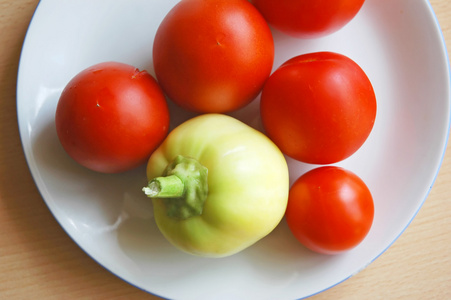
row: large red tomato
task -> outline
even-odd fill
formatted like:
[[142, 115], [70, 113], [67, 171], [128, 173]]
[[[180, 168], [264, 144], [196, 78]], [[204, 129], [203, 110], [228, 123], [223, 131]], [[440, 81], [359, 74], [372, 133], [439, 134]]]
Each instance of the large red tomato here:
[[169, 12], [159, 26], [155, 37], [153, 49], [153, 59], [156, 76], [163, 89], [170, 99], [185, 109], [204, 113], [211, 112], [219, 113], [232, 111], [241, 108], [257, 97], [272, 68], [274, 57], [274, 44], [271, 32], [265, 20], [254, 6], [245, 0], [182, 0]]
[[252, 0], [252, 2], [259, 10], [269, 23], [279, 30], [292, 36], [303, 38], [314, 38], [324, 36], [332, 33], [340, 29], [352, 20], [362, 7], [364, 0], [271, 0]]
[[374, 215], [374, 203], [370, 190], [362, 180], [355, 174], [342, 168], [330, 166], [314, 169], [299, 177], [290, 190], [286, 214], [286, 221], [295, 237], [305, 246], [314, 251], [326, 254], [334, 254], [349, 250], [360, 244], [367, 235], [372, 226]]
[[128, 170], [146, 162], [150, 155], [166, 136], [169, 128], [169, 113], [166, 101], [162, 91], [154, 78], [145, 71], [141, 71], [134, 67], [126, 64], [114, 62], [105, 62], [90, 67], [77, 74], [67, 85], [61, 95], [56, 109], [55, 122], [58, 137], [64, 149], [75, 161], [92, 170], [105, 173], [115, 173]]
[[343, 55], [330, 52], [317, 52], [298, 56], [287, 61], [272, 74], [265, 84], [262, 93], [260, 106], [263, 125], [268, 135], [283, 152], [294, 159], [307, 163], [318, 164], [328, 164], [340, 161], [348, 157], [358, 150], [366, 140], [372, 130], [375, 120], [377, 107], [375, 94], [371, 82], [362, 69], [354, 61]]

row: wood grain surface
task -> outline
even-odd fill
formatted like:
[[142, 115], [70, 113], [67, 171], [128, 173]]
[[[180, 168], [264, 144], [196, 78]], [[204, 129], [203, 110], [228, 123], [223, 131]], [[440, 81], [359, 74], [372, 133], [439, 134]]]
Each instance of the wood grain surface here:
[[[16, 82], [20, 52], [30, 20], [39, 0], [0, 0], [0, 199], [0, 299], [160, 299], [126, 283], [100, 266], [78, 247], [56, 222], [39, 193], [30, 174], [21, 146], [16, 115]], [[451, 299], [451, 152], [448, 148], [437, 179], [427, 200], [412, 223], [396, 242], [373, 263], [357, 275], [326, 291], [310, 298], [314, 300], [331, 299]], [[451, 0], [431, 0], [449, 49], [451, 49]]]

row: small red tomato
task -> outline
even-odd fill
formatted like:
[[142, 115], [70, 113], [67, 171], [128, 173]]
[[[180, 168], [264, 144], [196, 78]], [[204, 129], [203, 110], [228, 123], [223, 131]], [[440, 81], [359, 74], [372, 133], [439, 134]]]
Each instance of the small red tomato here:
[[188, 110], [204, 113], [222, 113], [236, 110], [246, 105], [256, 98], [272, 69], [274, 57], [274, 42], [268, 25], [256, 8], [246, 0], [182, 0], [169, 12], [159, 26], [154, 40], [153, 53], [153, 59], [156, 76], [163, 90], [173, 102]]
[[359, 65], [346, 56], [331, 52], [318, 52], [297, 56], [287, 61], [272, 74], [265, 84], [261, 96], [260, 111], [263, 124], [268, 135], [283, 152], [294, 159], [307, 163], [318, 164], [329, 164], [338, 162], [350, 156], [362, 146], [372, 130], [375, 121], [377, 105], [376, 98], [371, 82]]
[[367, 235], [372, 225], [374, 216], [374, 205], [372, 196], [366, 184], [355, 174], [345, 169], [333, 166], [327, 166], [314, 169], [299, 177], [290, 189], [286, 215], [286, 220], [293, 235], [305, 246], [313, 251], [325, 254], [336, 254], [353, 248], [362, 242]]
[[352, 20], [360, 10], [365, 0], [266, 0], [252, 0], [251, 2], [256, 6], [269, 23], [279, 30], [294, 37], [303, 38], [315, 38], [328, 35], [339, 30]]
[[77, 74], [67, 85], [60, 96], [55, 115], [55, 122], [58, 137], [64, 149], [75, 161], [92, 170], [104, 173], [116, 173], [132, 169], [146, 162], [149, 156], [163, 140], [166, 136], [169, 128], [169, 112], [164, 95], [155, 79], [145, 71], [140, 71], [136, 68], [126, 64], [115, 62], [105, 62], [90, 67]]

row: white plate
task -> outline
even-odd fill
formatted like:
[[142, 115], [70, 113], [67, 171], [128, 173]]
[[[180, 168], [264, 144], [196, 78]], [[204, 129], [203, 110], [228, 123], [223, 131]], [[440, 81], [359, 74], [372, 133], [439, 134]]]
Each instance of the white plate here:
[[[29, 28], [23, 48], [18, 76], [17, 107], [21, 138], [30, 170], [45, 201], [57, 220], [74, 241], [95, 260], [116, 275], [139, 288], [162, 297], [174, 299], [277, 299], [281, 300], [302, 298], [320, 292], [345, 280], [366, 266], [388, 248], [405, 229], [423, 204], [438, 172], [447, 142], [450, 116], [450, 83], [447, 53], [440, 29], [429, 2], [425, 0], [367, 0], [357, 17], [342, 30], [325, 38], [303, 41], [275, 33], [276, 51], [275, 68], [290, 57], [303, 53], [324, 50], [335, 51], [351, 57], [364, 69], [374, 85], [378, 101], [378, 113], [374, 129], [364, 146], [354, 155], [339, 164], [361, 176], [372, 190], [375, 201], [375, 218], [373, 227], [363, 244], [343, 255], [325, 256], [309, 252], [293, 239], [284, 222], [270, 235], [246, 250], [229, 258], [217, 259], [198, 258], [180, 252], [167, 243], [157, 229], [152, 218], [152, 207], [140, 190], [146, 180], [143, 167], [120, 175], [100, 175], [80, 167], [67, 156], [58, 142], [54, 125], [54, 113], [59, 94], [70, 78], [83, 69], [98, 62], [112, 60], [125, 62], [153, 72], [151, 59], [153, 36], [162, 18], [177, 1], [173, 0], [79, 0], [75, 1], [43, 0], [38, 7]], [[258, 100], [234, 115], [259, 129]], [[289, 160], [291, 181], [303, 172], [313, 167]], [[172, 126], [191, 116], [171, 105], [174, 116]]]

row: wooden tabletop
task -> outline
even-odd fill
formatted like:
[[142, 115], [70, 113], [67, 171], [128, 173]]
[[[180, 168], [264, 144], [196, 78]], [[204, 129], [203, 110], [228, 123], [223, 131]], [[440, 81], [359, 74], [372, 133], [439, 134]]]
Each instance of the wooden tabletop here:
[[[132, 286], [110, 273], [94, 261], [73, 242], [58, 224], [46, 206], [35, 185], [26, 163], [19, 138], [16, 111], [16, 79], [20, 53], [25, 34], [39, 0], [0, 0], [0, 216], [0, 299], [159, 299]], [[448, 149], [437, 179], [428, 198], [413, 222], [395, 243], [371, 265], [355, 276], [339, 285], [311, 298], [315, 300], [328, 299], [451, 299], [451, 150]], [[442, 28], [448, 48], [451, 49], [451, 0], [430, 0]]]

